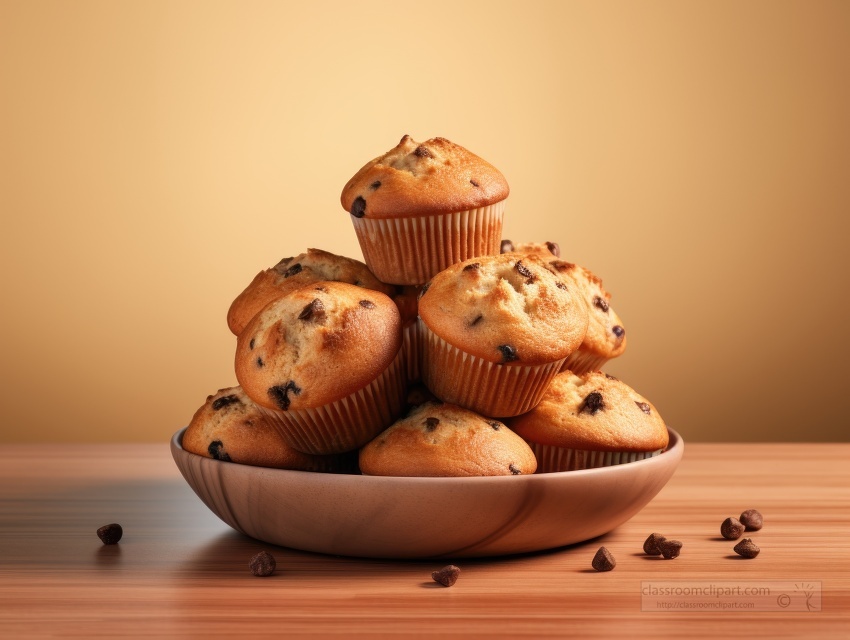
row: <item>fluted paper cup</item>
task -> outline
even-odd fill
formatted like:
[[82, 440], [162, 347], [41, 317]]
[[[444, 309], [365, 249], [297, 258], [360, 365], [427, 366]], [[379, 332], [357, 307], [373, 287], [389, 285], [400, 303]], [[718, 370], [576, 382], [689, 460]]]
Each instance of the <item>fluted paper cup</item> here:
[[401, 348], [398, 354], [387, 369], [365, 387], [335, 402], [309, 409], [291, 409], [284, 411], [262, 408], [280, 434], [292, 448], [305, 453], [325, 455], [353, 451], [370, 441], [399, 417], [403, 409], [406, 390], [405, 357]]
[[465, 352], [453, 346], [438, 336], [419, 318], [421, 328], [423, 381], [430, 391], [444, 402], [450, 402], [491, 417], [510, 417], [530, 411], [541, 401], [553, 378], [560, 372], [564, 359], [538, 365], [524, 365], [520, 363], [493, 363]]
[[379, 280], [390, 284], [417, 285], [426, 283], [435, 275], [453, 264], [482, 255], [496, 255], [500, 253], [503, 217], [506, 200], [485, 207], [452, 213], [389, 218], [351, 217], [367, 266]]

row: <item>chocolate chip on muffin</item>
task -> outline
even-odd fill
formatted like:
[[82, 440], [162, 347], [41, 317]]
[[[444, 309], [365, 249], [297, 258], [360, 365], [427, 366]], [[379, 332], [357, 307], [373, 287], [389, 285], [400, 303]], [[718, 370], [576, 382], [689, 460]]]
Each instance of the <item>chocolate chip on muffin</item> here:
[[232, 394], [231, 395], [223, 396], [216, 399], [212, 404], [212, 409], [216, 411], [231, 404], [239, 402], [239, 399], [236, 395]]
[[358, 196], [352, 203], [350, 212], [352, 216], [358, 218], [362, 218], [365, 216], [366, 202], [362, 196]]
[[208, 447], [208, 451], [211, 457], [217, 460], [229, 462], [232, 461], [230, 457], [227, 453], [222, 451], [223, 447], [223, 443], [219, 440], [210, 443]]
[[579, 410], [579, 413], [589, 413], [590, 415], [594, 415], [605, 408], [604, 402], [601, 393], [594, 391], [589, 394], [585, 397], [584, 401]]
[[515, 348], [510, 345], [506, 344], [504, 345], [500, 345], [496, 347], [500, 352], [502, 356], [502, 361], [506, 363], [515, 361], [520, 359], [518, 355]]
[[280, 409], [285, 411], [289, 409], [291, 402], [289, 396], [290, 391], [295, 395], [299, 395], [301, 393], [301, 389], [296, 385], [294, 381], [291, 380], [284, 385], [277, 385], [268, 389], [268, 396], [273, 399], [276, 404]]

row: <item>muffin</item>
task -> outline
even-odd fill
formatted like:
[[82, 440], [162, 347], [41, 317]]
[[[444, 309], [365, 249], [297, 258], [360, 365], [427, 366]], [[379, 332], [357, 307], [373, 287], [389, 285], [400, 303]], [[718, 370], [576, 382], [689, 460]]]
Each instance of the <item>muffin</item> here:
[[406, 134], [396, 147], [362, 167], [343, 188], [340, 204], [349, 212], [367, 265], [382, 282], [420, 286], [449, 265], [474, 257], [499, 254], [504, 206], [510, 190], [504, 176], [492, 165], [460, 146], [438, 136], [420, 144]]
[[359, 451], [360, 471], [366, 475], [397, 476], [483, 476], [533, 474], [537, 465], [535, 457], [528, 445], [502, 423], [451, 404], [437, 404], [428, 402], [413, 410], [408, 416], [399, 420]]
[[557, 243], [548, 241], [541, 243], [524, 243], [516, 244], [508, 239], [501, 240], [501, 253], [509, 253], [514, 252], [524, 254], [535, 254], [546, 260], [560, 257], [560, 248]]
[[623, 323], [610, 304], [611, 295], [603, 289], [601, 279], [586, 269], [575, 264], [559, 260], [550, 260], [547, 265], [569, 287], [577, 291], [587, 305], [589, 321], [587, 332], [581, 345], [564, 363], [563, 368], [579, 375], [595, 370], [601, 369], [606, 362], [621, 355], [626, 350], [626, 337]]
[[579, 376], [567, 371], [556, 376], [544, 398], [532, 411], [508, 421], [508, 425], [530, 445], [538, 460], [538, 473], [594, 468], [631, 462], [660, 454], [668, 445], [668, 432], [664, 422], [655, 407], [647, 400], [618, 379], [600, 372], [592, 372]]
[[322, 281], [339, 281], [379, 291], [387, 295], [394, 294], [394, 287], [380, 282], [362, 262], [330, 253], [322, 250], [309, 248], [306, 252], [294, 257], [283, 259], [275, 266], [258, 273], [242, 293], [232, 302], [227, 315], [228, 326], [233, 334], [238, 336], [251, 319], [267, 304], [291, 291], [310, 283]]
[[305, 453], [329, 454], [355, 450], [372, 439], [400, 415], [405, 393], [404, 364], [401, 355], [402, 330], [398, 308], [389, 297], [379, 292], [340, 282], [322, 282], [308, 285], [270, 303], [254, 317], [237, 339], [235, 362], [236, 376], [245, 393], [266, 412], [290, 446]]
[[222, 389], [207, 398], [205, 404], [197, 410], [183, 435], [182, 444], [184, 450], [206, 457], [224, 461], [256, 466], [320, 472], [330, 472], [355, 471], [357, 462], [350, 456], [318, 456], [305, 454], [290, 447], [281, 437], [275, 427], [271, 425], [264, 414], [238, 386]]
[[529, 411], [541, 399], [553, 376], [559, 372], [565, 360], [582, 342], [588, 323], [586, 306], [546, 266], [538, 257], [503, 254], [472, 259], [452, 266], [440, 273], [423, 289], [418, 306], [423, 344], [423, 382], [439, 398], [489, 416], [508, 417]]

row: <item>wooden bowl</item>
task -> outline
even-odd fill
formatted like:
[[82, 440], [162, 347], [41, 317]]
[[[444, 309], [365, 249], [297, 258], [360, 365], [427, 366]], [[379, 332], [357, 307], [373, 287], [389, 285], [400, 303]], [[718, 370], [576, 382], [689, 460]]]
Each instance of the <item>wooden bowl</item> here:
[[198, 496], [223, 521], [240, 532], [264, 542], [300, 550], [339, 555], [380, 558], [450, 558], [505, 555], [543, 550], [580, 542], [604, 534], [630, 519], [660, 491], [676, 470], [685, 448], [682, 438], [671, 429], [668, 450], [654, 458], [603, 468], [522, 476], [455, 478], [384, 477], [328, 474], [263, 468], [220, 461], [190, 453], [180, 446], [184, 429], [177, 432], [171, 440], [171, 452], [181, 473]]

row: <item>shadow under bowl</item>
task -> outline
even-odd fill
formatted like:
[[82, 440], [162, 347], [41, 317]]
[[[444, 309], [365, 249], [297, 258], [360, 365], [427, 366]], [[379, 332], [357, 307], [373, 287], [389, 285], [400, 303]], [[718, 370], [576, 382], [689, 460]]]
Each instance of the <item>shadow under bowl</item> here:
[[171, 440], [171, 453], [184, 478], [208, 508], [233, 529], [267, 543], [307, 551], [336, 555], [378, 558], [449, 558], [494, 556], [539, 551], [581, 542], [608, 532], [630, 519], [655, 497], [673, 475], [683, 455], [684, 440], [671, 428], [668, 449], [658, 456], [634, 462], [595, 469], [517, 476], [446, 478], [348, 475], [274, 469], [225, 462], [187, 452], [181, 447], [183, 428]]

